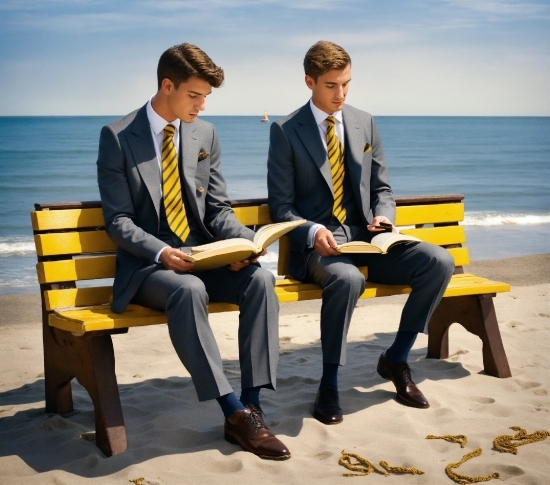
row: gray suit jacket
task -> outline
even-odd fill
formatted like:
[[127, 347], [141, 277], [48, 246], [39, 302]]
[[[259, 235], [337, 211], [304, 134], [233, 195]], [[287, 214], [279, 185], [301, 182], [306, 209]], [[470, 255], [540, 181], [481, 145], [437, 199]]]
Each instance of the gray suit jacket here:
[[[154, 260], [155, 256], [166, 244], [158, 239], [162, 198], [161, 189], [161, 176], [145, 106], [102, 128], [100, 138], [97, 164], [98, 182], [107, 232], [110, 238], [118, 245], [112, 307], [115, 312], [123, 312], [146, 276], [158, 267]], [[183, 169], [182, 188], [186, 195], [188, 210], [192, 211], [206, 240], [211, 241], [220, 238], [242, 237], [252, 240], [255, 233], [244, 226], [236, 219], [226, 194], [225, 182], [220, 171], [220, 149], [214, 126], [197, 118], [193, 123], [180, 123], [180, 161]], [[198, 160], [199, 151], [210, 154], [204, 159]]]
[[[294, 278], [303, 279], [306, 271], [307, 256], [311, 250], [307, 246], [307, 233], [314, 223], [326, 224], [330, 221], [334, 198], [332, 181], [327, 153], [321, 140], [319, 131], [308, 101], [306, 105], [284, 118], [278, 120], [271, 125], [268, 161], [268, 194], [271, 219], [275, 222], [305, 218], [308, 222], [288, 233], [291, 241], [289, 271]], [[384, 216], [395, 222], [395, 203], [389, 182], [386, 164], [379, 135], [371, 115], [344, 104], [343, 117], [345, 135], [346, 173], [351, 184], [354, 198], [365, 225], [375, 216]]]

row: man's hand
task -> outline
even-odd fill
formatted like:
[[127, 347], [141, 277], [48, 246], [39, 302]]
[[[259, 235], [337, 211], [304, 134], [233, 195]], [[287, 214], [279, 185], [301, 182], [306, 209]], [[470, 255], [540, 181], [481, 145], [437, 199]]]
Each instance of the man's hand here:
[[243, 268], [249, 265], [249, 264], [257, 262], [260, 256], [265, 256], [263, 255], [267, 254], [267, 250], [265, 248], [256, 258], [248, 260], [241, 261], [233, 263], [228, 266], [229, 270], [235, 272], [239, 271]]
[[325, 228], [319, 228], [315, 234], [314, 248], [322, 257], [336, 256], [341, 255], [334, 248], [338, 245], [334, 238], [332, 232]]
[[188, 255], [178, 249], [168, 247], [163, 249], [159, 257], [160, 263], [167, 269], [176, 271], [181, 272], [188, 272], [194, 269], [194, 263], [188, 261]]
[[396, 227], [393, 225], [390, 220], [383, 216], [376, 216], [375, 218], [374, 216], [372, 223], [369, 225], [367, 225], [367, 229], [372, 232], [379, 232], [383, 231], [383, 228], [379, 227], [374, 227], [379, 225], [382, 221], [382, 223], [392, 224], [392, 228], [392, 232], [396, 233], [397, 231]]

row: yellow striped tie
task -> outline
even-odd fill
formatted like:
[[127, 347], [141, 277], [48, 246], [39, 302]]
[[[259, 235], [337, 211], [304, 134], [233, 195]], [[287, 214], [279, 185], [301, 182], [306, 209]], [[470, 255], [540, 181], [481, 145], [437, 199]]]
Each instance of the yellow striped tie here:
[[188, 237], [190, 230], [182, 198], [181, 187], [178, 165], [178, 158], [173, 139], [175, 132], [175, 127], [169, 123], [164, 129], [164, 136], [162, 144], [162, 181], [165, 213], [171, 230], [184, 242]]
[[337, 136], [335, 130], [335, 123], [336, 119], [332, 116], [326, 117], [327, 129], [326, 136], [327, 148], [333, 184], [334, 194], [333, 215], [343, 224], [346, 218], [346, 211], [343, 205], [343, 200], [344, 190], [343, 185], [345, 172], [344, 169], [344, 151], [340, 141]]

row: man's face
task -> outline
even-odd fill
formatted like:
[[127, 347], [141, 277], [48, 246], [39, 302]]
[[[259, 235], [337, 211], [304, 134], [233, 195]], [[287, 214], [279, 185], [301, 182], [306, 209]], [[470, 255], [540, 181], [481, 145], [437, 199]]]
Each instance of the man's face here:
[[305, 81], [307, 85], [312, 91], [312, 100], [315, 106], [326, 113], [330, 115], [342, 109], [347, 95], [351, 78], [351, 68], [349, 64], [344, 69], [340, 70], [333, 69], [322, 75], [320, 75], [316, 82], [311, 76], [305, 75]]
[[186, 123], [192, 123], [200, 111], [205, 110], [205, 102], [206, 96], [210, 94], [212, 90], [211, 85], [206, 81], [196, 77], [192, 77], [185, 82], [181, 83], [177, 89], [171, 81], [167, 79], [163, 80], [163, 89], [166, 95], [167, 105], [171, 115], [170, 121], [177, 118]]

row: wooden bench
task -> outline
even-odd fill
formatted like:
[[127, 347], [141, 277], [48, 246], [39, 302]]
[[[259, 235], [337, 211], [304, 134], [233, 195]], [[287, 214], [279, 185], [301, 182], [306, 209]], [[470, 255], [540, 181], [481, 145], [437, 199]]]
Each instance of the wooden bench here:
[[[106, 234], [100, 202], [76, 202], [70, 203], [36, 204], [31, 216], [38, 260], [37, 271], [42, 296], [46, 412], [64, 414], [73, 411], [71, 380], [75, 377], [91, 396], [95, 410], [96, 444], [108, 456], [123, 452], [127, 448], [126, 435], [115, 371], [115, 361], [111, 335], [125, 333], [132, 327], [167, 323], [164, 313], [131, 304], [123, 314], [112, 313], [109, 304], [113, 287], [103, 279], [115, 277], [115, 246]], [[464, 231], [459, 223], [464, 217], [463, 196], [459, 195], [397, 198], [397, 224], [403, 232], [447, 248], [455, 259], [456, 269], [442, 301], [430, 321], [427, 358], [448, 358], [448, 327], [457, 321], [482, 340], [484, 369], [487, 374], [501, 378], [512, 376], [501, 339], [492, 299], [497, 293], [510, 291], [510, 285], [463, 273], [463, 266], [469, 263]], [[276, 282], [276, 292], [281, 303], [322, 298], [318, 285], [302, 283], [286, 276]], [[270, 222], [266, 199], [233, 202], [236, 215], [243, 224], [252, 227]], [[411, 287], [368, 283], [361, 298], [368, 298], [409, 293]], [[288, 239], [281, 238], [279, 248], [278, 273], [285, 276], [288, 261]], [[209, 304], [209, 313], [238, 310], [236, 305], [213, 302]], [[88, 285], [98, 279], [95, 286]]]

